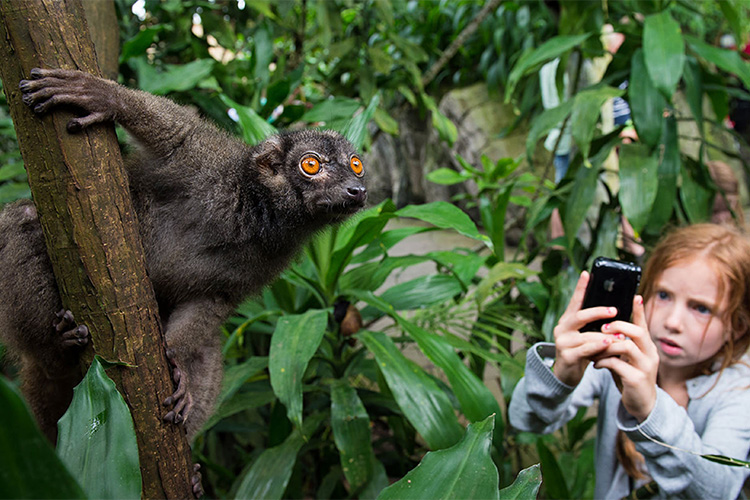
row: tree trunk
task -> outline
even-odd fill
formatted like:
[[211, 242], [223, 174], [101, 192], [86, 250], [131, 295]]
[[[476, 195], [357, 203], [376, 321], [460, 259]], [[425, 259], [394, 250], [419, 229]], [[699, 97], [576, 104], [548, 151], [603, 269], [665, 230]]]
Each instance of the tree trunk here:
[[173, 392], [153, 290], [145, 269], [143, 253], [118, 145], [113, 126], [97, 126], [74, 135], [67, 132], [66, 125], [72, 115], [58, 110], [40, 119], [22, 101], [18, 85], [33, 67], [78, 69], [99, 75], [99, 71], [80, 0], [0, 0], [0, 72], [32, 191], [63, 303], [91, 332], [95, 352], [108, 360], [124, 362], [131, 366], [111, 368], [108, 373], [115, 381], [132, 412], [139, 448], [144, 498], [191, 498], [191, 454], [183, 429], [163, 422], [161, 401]]
[[82, 0], [86, 20], [89, 27], [89, 34], [94, 44], [98, 65], [104, 77], [113, 80], [117, 80], [118, 74], [120, 43], [118, 21], [114, 1], [110, 0]]

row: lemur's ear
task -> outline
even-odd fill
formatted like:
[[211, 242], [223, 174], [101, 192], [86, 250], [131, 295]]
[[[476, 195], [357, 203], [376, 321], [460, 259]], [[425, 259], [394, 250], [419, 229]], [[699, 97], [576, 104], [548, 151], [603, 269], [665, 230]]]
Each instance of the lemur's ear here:
[[283, 161], [283, 153], [281, 139], [278, 135], [273, 135], [257, 145], [253, 154], [253, 158], [257, 166], [270, 175], [274, 175], [278, 173], [278, 169]]

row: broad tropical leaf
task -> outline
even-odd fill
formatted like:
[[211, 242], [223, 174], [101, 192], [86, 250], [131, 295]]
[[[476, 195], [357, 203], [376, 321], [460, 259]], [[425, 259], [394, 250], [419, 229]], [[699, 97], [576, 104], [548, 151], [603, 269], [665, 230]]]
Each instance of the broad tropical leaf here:
[[658, 186], [658, 151], [652, 153], [646, 145], [637, 143], [623, 144], [620, 150], [620, 185], [619, 198], [624, 214], [637, 233], [640, 233], [648, 221], [657, 192]]
[[487, 236], [481, 234], [474, 223], [469, 216], [454, 205], [447, 202], [439, 201], [420, 205], [409, 205], [397, 211], [396, 214], [401, 217], [412, 217], [432, 224], [442, 229], [452, 229], [465, 236], [482, 242], [491, 247], [491, 242]]
[[430, 448], [434, 450], [450, 447], [461, 439], [461, 428], [457, 420], [452, 406], [447, 396], [421, 367], [406, 358], [386, 335], [380, 332], [362, 331], [357, 336], [374, 355], [380, 369], [397, 403], [409, 421], [422, 436]]
[[542, 481], [542, 479], [539, 465], [534, 465], [521, 471], [512, 485], [500, 491], [499, 500], [533, 500], [537, 498], [537, 494]]
[[297, 454], [310, 435], [317, 429], [324, 417], [321, 413], [306, 419], [303, 429], [297, 428], [279, 445], [265, 450], [241, 476], [238, 480], [238, 488], [233, 498], [240, 499], [260, 499], [275, 500], [281, 498], [289, 482], [296, 460]]
[[463, 438], [459, 443], [448, 449], [438, 451], [428, 452], [417, 467], [410, 471], [404, 478], [385, 489], [377, 499], [382, 500], [435, 499], [499, 499], [498, 473], [490, 453], [495, 415], [491, 415], [482, 421], [469, 425]]
[[39, 429], [25, 402], [17, 391], [4, 377], [0, 376], [0, 445], [0, 498], [52, 498], [81, 499], [86, 498], [82, 489], [56, 454], [53, 447]]
[[629, 91], [628, 96], [634, 125], [638, 134], [639, 140], [652, 147], [657, 145], [662, 134], [663, 114], [667, 106], [666, 100], [649, 78], [645, 64], [642, 49], [638, 49], [633, 56], [631, 63], [631, 77], [629, 83]]
[[289, 419], [299, 428], [302, 426], [302, 379], [309, 363], [316, 351], [325, 333], [329, 313], [323, 310], [310, 310], [301, 315], [286, 315], [279, 319], [271, 340], [271, 345], [269, 355], [269, 369], [271, 384], [279, 400], [285, 405]]
[[657, 88], [667, 99], [671, 99], [676, 87], [682, 76], [685, 59], [685, 46], [679, 24], [673, 19], [668, 10], [645, 17], [643, 34], [644, 58], [646, 67], [651, 80]]
[[89, 498], [116, 499], [139, 499], [141, 495], [141, 477], [137, 443], [132, 418], [128, 407], [112, 381], [106, 374], [99, 358], [95, 357], [84, 379], [74, 390], [74, 395], [70, 407], [58, 423], [59, 432], [57, 448], [58, 455], [84, 487]]
[[388, 485], [384, 467], [376, 458], [372, 448], [370, 426], [370, 418], [355, 389], [344, 380], [336, 380], [331, 386], [331, 424], [336, 445], [340, 453], [341, 467], [350, 486], [350, 491], [355, 492], [365, 487], [369, 482], [378, 483], [374, 489], [379, 491]]
[[562, 55], [582, 43], [592, 35], [588, 33], [583, 35], [561, 36], [554, 37], [535, 49], [524, 53], [512, 69], [508, 79], [505, 95], [506, 102], [508, 101], [520, 79], [525, 75], [538, 69], [541, 65]]
[[496, 399], [483, 382], [472, 372], [468, 368], [454, 350], [442, 337], [427, 331], [415, 324], [402, 318], [398, 317], [399, 324], [410, 336], [416, 340], [421, 350], [446, 375], [453, 391], [461, 406], [461, 410], [472, 423], [485, 419], [492, 414], [500, 414], [500, 409]]

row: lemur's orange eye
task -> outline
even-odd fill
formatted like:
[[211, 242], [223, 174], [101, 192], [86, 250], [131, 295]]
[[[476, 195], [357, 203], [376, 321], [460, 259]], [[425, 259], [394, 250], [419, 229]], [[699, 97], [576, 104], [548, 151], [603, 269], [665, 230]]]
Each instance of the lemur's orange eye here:
[[361, 161], [358, 157], [354, 156], [353, 156], [350, 161], [350, 166], [356, 176], [361, 177], [363, 174], [363, 165]]
[[300, 163], [300, 167], [303, 172], [307, 175], [313, 175], [317, 174], [320, 170], [320, 163], [318, 159], [313, 156], [304, 156]]

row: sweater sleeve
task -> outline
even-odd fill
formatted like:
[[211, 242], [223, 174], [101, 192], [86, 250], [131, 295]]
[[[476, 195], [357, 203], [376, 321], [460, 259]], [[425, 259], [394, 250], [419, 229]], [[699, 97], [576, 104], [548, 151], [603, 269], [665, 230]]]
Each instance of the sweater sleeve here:
[[528, 350], [525, 375], [519, 382], [514, 390], [508, 410], [510, 423], [517, 430], [546, 434], [557, 430], [574, 417], [579, 408], [591, 405], [600, 392], [601, 378], [599, 371], [594, 369], [592, 365], [588, 367], [580, 384], [576, 387], [567, 386], [556, 377], [546, 362], [554, 359], [555, 347], [550, 343], [538, 343]]
[[685, 409], [677, 404], [666, 392], [657, 387], [657, 398], [655, 406], [650, 415], [639, 425], [636, 419], [629, 414], [621, 403], [618, 412], [618, 425], [636, 445], [637, 450], [644, 456], [649, 473], [664, 494], [668, 497], [718, 499], [737, 498], [747, 475], [747, 469], [715, 463], [700, 456], [705, 454], [726, 456], [746, 461], [750, 447], [750, 426], [747, 421], [750, 408], [750, 390], [725, 390], [711, 408], [702, 435], [698, 434], [694, 424]]

